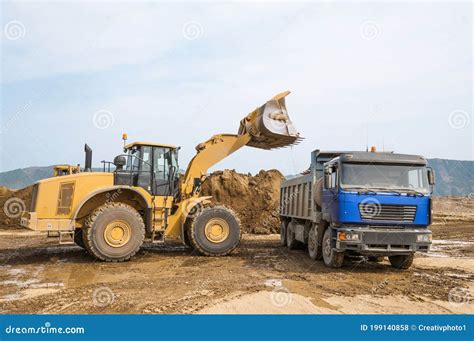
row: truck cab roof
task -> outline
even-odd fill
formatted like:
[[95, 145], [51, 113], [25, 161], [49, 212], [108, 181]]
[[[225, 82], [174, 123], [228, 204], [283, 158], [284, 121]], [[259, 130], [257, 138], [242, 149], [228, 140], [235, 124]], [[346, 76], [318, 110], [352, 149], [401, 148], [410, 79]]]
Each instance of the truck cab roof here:
[[419, 155], [401, 154], [390, 152], [376, 152], [354, 151], [325, 151], [315, 150], [313, 152], [316, 160], [326, 162], [334, 158], [339, 157], [342, 163], [368, 163], [391, 164], [401, 164], [422, 165], [427, 166], [427, 161], [424, 157]]

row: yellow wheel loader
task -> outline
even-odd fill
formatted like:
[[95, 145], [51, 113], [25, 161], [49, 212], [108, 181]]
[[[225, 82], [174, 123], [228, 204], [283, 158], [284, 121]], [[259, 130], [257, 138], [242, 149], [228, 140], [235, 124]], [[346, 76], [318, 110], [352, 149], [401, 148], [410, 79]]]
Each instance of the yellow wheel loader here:
[[241, 236], [240, 222], [233, 211], [227, 207], [211, 205], [211, 196], [199, 197], [200, 186], [209, 168], [245, 145], [263, 149], [282, 147], [297, 143], [300, 139], [286, 111], [285, 98], [290, 92], [283, 92], [249, 114], [242, 120], [237, 134], [219, 134], [196, 146], [197, 153], [189, 164], [183, 177], [178, 175], [178, 146], [145, 142], [136, 142], [124, 145], [124, 154], [116, 156], [112, 162], [105, 162], [103, 171], [92, 171], [92, 150], [85, 144], [85, 168], [79, 171], [75, 166], [60, 165], [55, 171], [56, 176], [39, 181], [34, 184], [30, 211], [22, 214], [21, 225], [35, 231], [47, 231], [48, 235], [58, 237], [61, 244], [76, 244], [86, 249], [91, 255], [100, 260], [117, 262], [129, 260], [140, 248], [145, 239], [155, 243], [175, 241], [188, 245], [201, 254], [211, 256], [221, 256], [229, 254], [238, 246]]

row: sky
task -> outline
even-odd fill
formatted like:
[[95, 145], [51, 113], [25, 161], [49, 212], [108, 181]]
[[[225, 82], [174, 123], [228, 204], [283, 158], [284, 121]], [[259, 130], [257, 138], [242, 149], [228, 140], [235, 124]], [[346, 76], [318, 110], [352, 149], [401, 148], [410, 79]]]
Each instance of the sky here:
[[64, 1], [46, 2], [2, 1], [0, 15], [1, 40], [0, 171], [62, 163], [84, 165], [84, 142], [92, 146], [94, 165], [122, 153], [122, 133], [127, 133], [130, 141], [151, 141], [181, 146], [179, 167], [185, 169], [194, 154], [196, 145], [219, 133], [236, 133], [241, 119], [276, 94], [289, 89], [292, 93], [287, 98], [287, 110], [294, 124], [305, 139], [297, 146], [271, 151], [245, 147], [216, 165], [211, 170], [228, 168], [254, 173], [262, 169], [277, 168], [285, 174], [295, 174], [308, 168], [311, 150], [365, 150], [367, 145], [402, 153], [419, 154], [429, 158], [473, 160], [473, 78], [472, 31], [474, 18], [471, 2], [298, 2], [125, 2]]

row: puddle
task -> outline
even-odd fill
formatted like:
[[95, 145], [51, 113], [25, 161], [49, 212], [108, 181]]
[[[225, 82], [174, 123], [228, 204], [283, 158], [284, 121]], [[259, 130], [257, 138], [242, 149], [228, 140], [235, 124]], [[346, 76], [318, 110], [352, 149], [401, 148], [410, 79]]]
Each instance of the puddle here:
[[264, 284], [269, 287], [282, 287], [282, 281], [277, 279], [269, 279], [265, 281]]

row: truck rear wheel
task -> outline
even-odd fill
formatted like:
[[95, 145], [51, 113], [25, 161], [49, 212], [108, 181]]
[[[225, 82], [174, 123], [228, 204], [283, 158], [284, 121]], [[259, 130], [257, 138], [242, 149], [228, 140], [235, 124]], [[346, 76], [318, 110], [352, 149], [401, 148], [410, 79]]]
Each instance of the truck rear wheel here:
[[399, 269], [406, 269], [410, 268], [413, 263], [414, 257], [414, 253], [413, 253], [409, 255], [404, 255], [390, 256], [388, 257], [392, 267]]
[[294, 231], [292, 228], [293, 223], [291, 222], [287, 225], [286, 232], [286, 241], [287, 247], [291, 250], [299, 248], [301, 245], [301, 243], [300, 242], [296, 240]]
[[241, 237], [241, 232], [240, 221], [232, 210], [223, 206], [216, 206], [214, 207], [206, 207], [189, 221], [186, 225], [187, 233], [189, 241], [192, 247], [200, 253], [209, 256], [223, 256], [229, 254], [239, 245]]
[[344, 253], [335, 251], [333, 247], [332, 232], [331, 228], [327, 228], [324, 233], [323, 237], [322, 246], [323, 259], [326, 266], [334, 268], [339, 268], [342, 266], [344, 258]]
[[308, 239], [308, 249], [309, 257], [313, 260], [320, 260], [322, 257], [322, 245], [319, 244], [319, 239], [317, 233], [318, 230], [316, 224], [315, 226], [314, 223], [309, 232]]
[[280, 243], [282, 246], [286, 246], [287, 244], [287, 238], [286, 234], [287, 232], [287, 228], [288, 222], [284, 221], [281, 221], [280, 230]]
[[131, 206], [121, 203], [110, 203], [99, 207], [86, 219], [84, 232], [82, 232], [85, 246], [91, 255], [100, 260], [112, 262], [117, 262], [126, 261], [133, 257], [140, 248], [143, 243], [145, 232], [145, 228], [143, 220], [139, 213]]

